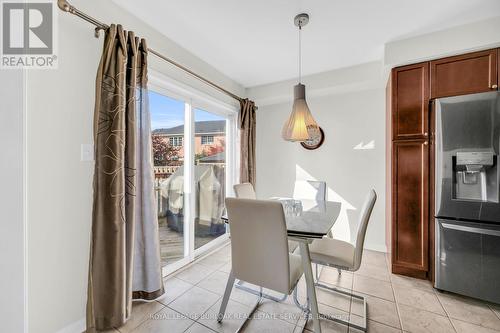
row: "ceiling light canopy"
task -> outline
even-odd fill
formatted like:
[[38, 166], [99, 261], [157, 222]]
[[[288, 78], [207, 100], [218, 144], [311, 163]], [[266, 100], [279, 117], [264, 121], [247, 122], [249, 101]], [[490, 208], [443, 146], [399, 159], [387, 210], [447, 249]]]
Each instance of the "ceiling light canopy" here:
[[318, 138], [320, 135], [319, 127], [313, 117], [307, 104], [306, 98], [305, 87], [301, 82], [301, 33], [302, 27], [306, 25], [309, 21], [309, 15], [304, 13], [297, 15], [294, 20], [295, 25], [299, 28], [299, 83], [294, 88], [294, 101], [291, 114], [287, 121], [285, 123], [282, 130], [282, 136], [284, 140], [293, 142], [311, 140]]

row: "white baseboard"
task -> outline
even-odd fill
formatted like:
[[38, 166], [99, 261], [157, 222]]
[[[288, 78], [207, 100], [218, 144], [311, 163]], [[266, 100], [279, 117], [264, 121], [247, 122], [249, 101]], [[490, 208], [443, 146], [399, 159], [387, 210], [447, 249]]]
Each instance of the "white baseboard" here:
[[75, 322], [74, 322], [67, 326], [56, 332], [58, 333], [80, 333], [85, 332], [86, 328], [86, 322], [85, 318], [83, 318], [79, 320]]

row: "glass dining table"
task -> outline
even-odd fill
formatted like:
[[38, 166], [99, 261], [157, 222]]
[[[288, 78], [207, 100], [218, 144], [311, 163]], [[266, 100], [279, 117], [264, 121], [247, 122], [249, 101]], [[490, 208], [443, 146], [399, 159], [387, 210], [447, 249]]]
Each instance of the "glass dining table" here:
[[[309, 244], [316, 239], [321, 239], [327, 235], [339, 217], [341, 208], [341, 203], [337, 202], [308, 200], [304, 199], [298, 200], [294, 199], [274, 197], [269, 200], [278, 200], [282, 203], [286, 221], [287, 232], [289, 239], [298, 242], [300, 250], [307, 289], [307, 296], [313, 323], [314, 332], [321, 333], [320, 319], [312, 269], [309, 250]], [[225, 214], [222, 219], [228, 223], [228, 218]]]

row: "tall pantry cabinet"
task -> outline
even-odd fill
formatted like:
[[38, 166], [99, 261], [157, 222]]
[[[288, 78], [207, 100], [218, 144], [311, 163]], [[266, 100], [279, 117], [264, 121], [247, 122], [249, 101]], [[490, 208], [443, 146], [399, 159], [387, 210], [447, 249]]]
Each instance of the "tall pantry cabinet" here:
[[386, 232], [390, 253], [392, 273], [433, 280], [434, 252], [434, 150], [433, 100], [437, 98], [489, 91], [498, 89], [498, 70], [499, 49], [493, 49], [403, 66], [392, 69], [387, 86], [386, 102], [387, 114], [387, 185], [386, 192], [388, 196]]

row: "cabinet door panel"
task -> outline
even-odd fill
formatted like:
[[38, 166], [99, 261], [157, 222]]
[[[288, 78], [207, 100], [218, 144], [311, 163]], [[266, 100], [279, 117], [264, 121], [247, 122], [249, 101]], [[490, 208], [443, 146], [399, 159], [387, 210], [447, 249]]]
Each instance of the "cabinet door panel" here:
[[392, 242], [392, 262], [393, 272], [420, 277], [425, 277], [428, 267], [428, 251], [429, 189], [429, 145], [427, 140], [393, 141], [393, 189], [392, 193], [393, 209], [392, 213], [393, 219]]
[[429, 63], [422, 63], [413, 65], [396, 68], [392, 71], [393, 94], [392, 99], [393, 121], [393, 138], [394, 140], [426, 137], [428, 132], [428, 114], [429, 92]]
[[452, 96], [489, 91], [495, 89], [498, 84], [497, 69], [497, 49], [478, 52], [431, 61], [431, 98]]

